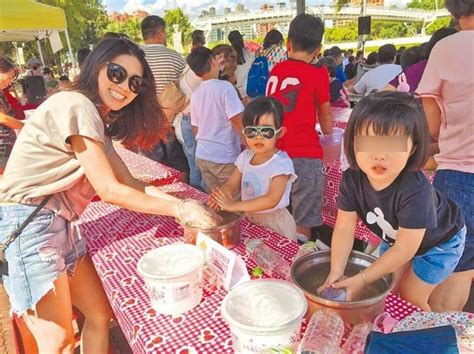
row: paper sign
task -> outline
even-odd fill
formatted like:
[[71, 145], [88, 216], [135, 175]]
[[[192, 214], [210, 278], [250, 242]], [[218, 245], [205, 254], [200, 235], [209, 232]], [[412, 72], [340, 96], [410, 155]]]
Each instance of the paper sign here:
[[18, 58], [18, 63], [21, 65], [25, 65], [24, 51], [23, 47], [19, 47], [17, 48]]
[[196, 245], [202, 249], [206, 256], [206, 262], [210, 263], [222, 276], [223, 282], [223, 286], [226, 290], [230, 290], [235, 286], [246, 281], [251, 280], [244, 262], [237, 254], [231, 251], [202, 233], [198, 233], [196, 243]]
[[50, 43], [53, 53], [55, 53], [62, 49], [63, 47], [63, 45], [58, 31], [56, 30], [55, 30], [50, 33], [49, 38]]

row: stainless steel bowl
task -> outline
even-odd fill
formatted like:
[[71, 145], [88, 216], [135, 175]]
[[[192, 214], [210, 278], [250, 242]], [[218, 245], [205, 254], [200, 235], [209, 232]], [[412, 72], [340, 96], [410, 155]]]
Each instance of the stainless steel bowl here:
[[[394, 285], [394, 278], [393, 274], [387, 275], [373, 283], [368, 285], [361, 295], [360, 300], [356, 301], [336, 301], [325, 299], [318, 295], [317, 290], [325, 281], [330, 271], [330, 250], [323, 250], [314, 252], [300, 258], [295, 261], [291, 268], [291, 276], [293, 281], [299, 288], [303, 290], [308, 301], [308, 316], [311, 316], [317, 309], [324, 308], [329, 308], [340, 314], [346, 324], [352, 326], [362, 322], [368, 321], [372, 322], [378, 314], [383, 313], [384, 309], [384, 301], [387, 295], [392, 289]], [[352, 251], [349, 258], [345, 272], [345, 276], [352, 276], [371, 265], [377, 258], [357, 251]]]
[[220, 226], [208, 228], [200, 228], [182, 224], [184, 231], [184, 239], [186, 243], [196, 244], [197, 233], [200, 232], [218, 242], [228, 248], [233, 248], [240, 242], [241, 236], [241, 227], [240, 227], [242, 216], [241, 214], [224, 211], [219, 211], [218, 214], [223, 217], [223, 222]]

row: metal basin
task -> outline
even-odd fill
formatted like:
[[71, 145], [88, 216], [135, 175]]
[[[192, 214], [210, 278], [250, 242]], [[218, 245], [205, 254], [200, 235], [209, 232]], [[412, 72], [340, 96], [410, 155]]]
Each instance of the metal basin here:
[[242, 216], [241, 214], [224, 211], [219, 211], [218, 213], [223, 219], [222, 225], [216, 227], [206, 228], [200, 228], [182, 224], [184, 231], [184, 239], [186, 243], [195, 244], [198, 232], [200, 232], [230, 249], [234, 247], [240, 242], [241, 236], [241, 227], [240, 227]]
[[[393, 274], [387, 275], [373, 283], [368, 285], [361, 295], [358, 301], [338, 301], [328, 300], [319, 296], [317, 292], [318, 287], [322, 285], [328, 276], [330, 269], [330, 250], [323, 250], [314, 252], [300, 258], [295, 261], [291, 268], [291, 276], [293, 281], [299, 288], [303, 290], [308, 301], [308, 316], [310, 317], [317, 309], [324, 308], [328, 308], [340, 314], [347, 326], [353, 326], [362, 322], [373, 321], [377, 315], [383, 313], [384, 309], [384, 301], [387, 295], [394, 286], [394, 278]], [[355, 275], [360, 271], [371, 265], [378, 258], [356, 251], [352, 251], [344, 274], [349, 277]]]

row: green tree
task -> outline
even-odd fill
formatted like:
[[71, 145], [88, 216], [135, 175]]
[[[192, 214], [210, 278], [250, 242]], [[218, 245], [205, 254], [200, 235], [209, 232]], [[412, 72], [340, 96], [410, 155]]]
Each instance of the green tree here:
[[187, 47], [187, 46], [191, 41], [191, 35], [193, 30], [190, 22], [188, 16], [187, 17], [180, 8], [165, 11], [164, 19], [166, 23], [167, 29], [167, 39], [168, 45], [172, 45], [172, 41], [173, 25], [177, 23], [182, 34], [183, 47]]
[[68, 31], [73, 49], [76, 50], [81, 47], [87, 47], [92, 44], [96, 44], [99, 40], [103, 29], [107, 26], [108, 20], [105, 8], [101, 0], [40, 0], [39, 2], [63, 8], [65, 12], [68, 27]]
[[439, 18], [438, 18], [432, 23], [427, 27], [426, 32], [427, 34], [431, 34], [441, 28], [449, 27], [451, 19], [451, 17], [441, 17]]
[[432, 10], [436, 9], [436, 4], [440, 10], [442, 8], [444, 7], [444, 0], [414, 0], [406, 5], [409, 8], [413, 8], [427, 10]]
[[138, 17], [132, 17], [122, 22], [114, 21], [110, 21], [106, 27], [102, 30], [102, 34], [109, 32], [123, 33], [127, 35], [131, 40], [137, 43], [143, 43], [143, 40], [141, 32], [141, 23]]

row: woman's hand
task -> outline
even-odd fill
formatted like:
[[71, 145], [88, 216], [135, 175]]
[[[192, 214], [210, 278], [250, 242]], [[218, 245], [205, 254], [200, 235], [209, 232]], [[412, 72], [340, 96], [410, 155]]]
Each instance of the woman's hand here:
[[189, 225], [195, 227], [201, 227], [205, 228], [217, 226], [221, 224], [223, 219], [212, 209], [201, 202], [196, 200], [188, 199], [186, 200], [180, 201], [176, 204], [177, 206], [177, 216], [181, 223]]
[[332, 287], [337, 289], [340, 288], [345, 288], [346, 294], [346, 301], [352, 301], [356, 300], [360, 295], [365, 287], [365, 283], [364, 274], [360, 273], [356, 275], [337, 282], [332, 284]]
[[232, 195], [228, 192], [223, 191], [221, 188], [218, 187], [213, 190], [212, 196], [217, 202], [217, 203], [221, 209], [228, 211], [239, 211], [237, 210], [236, 209], [237, 203], [234, 199]]

